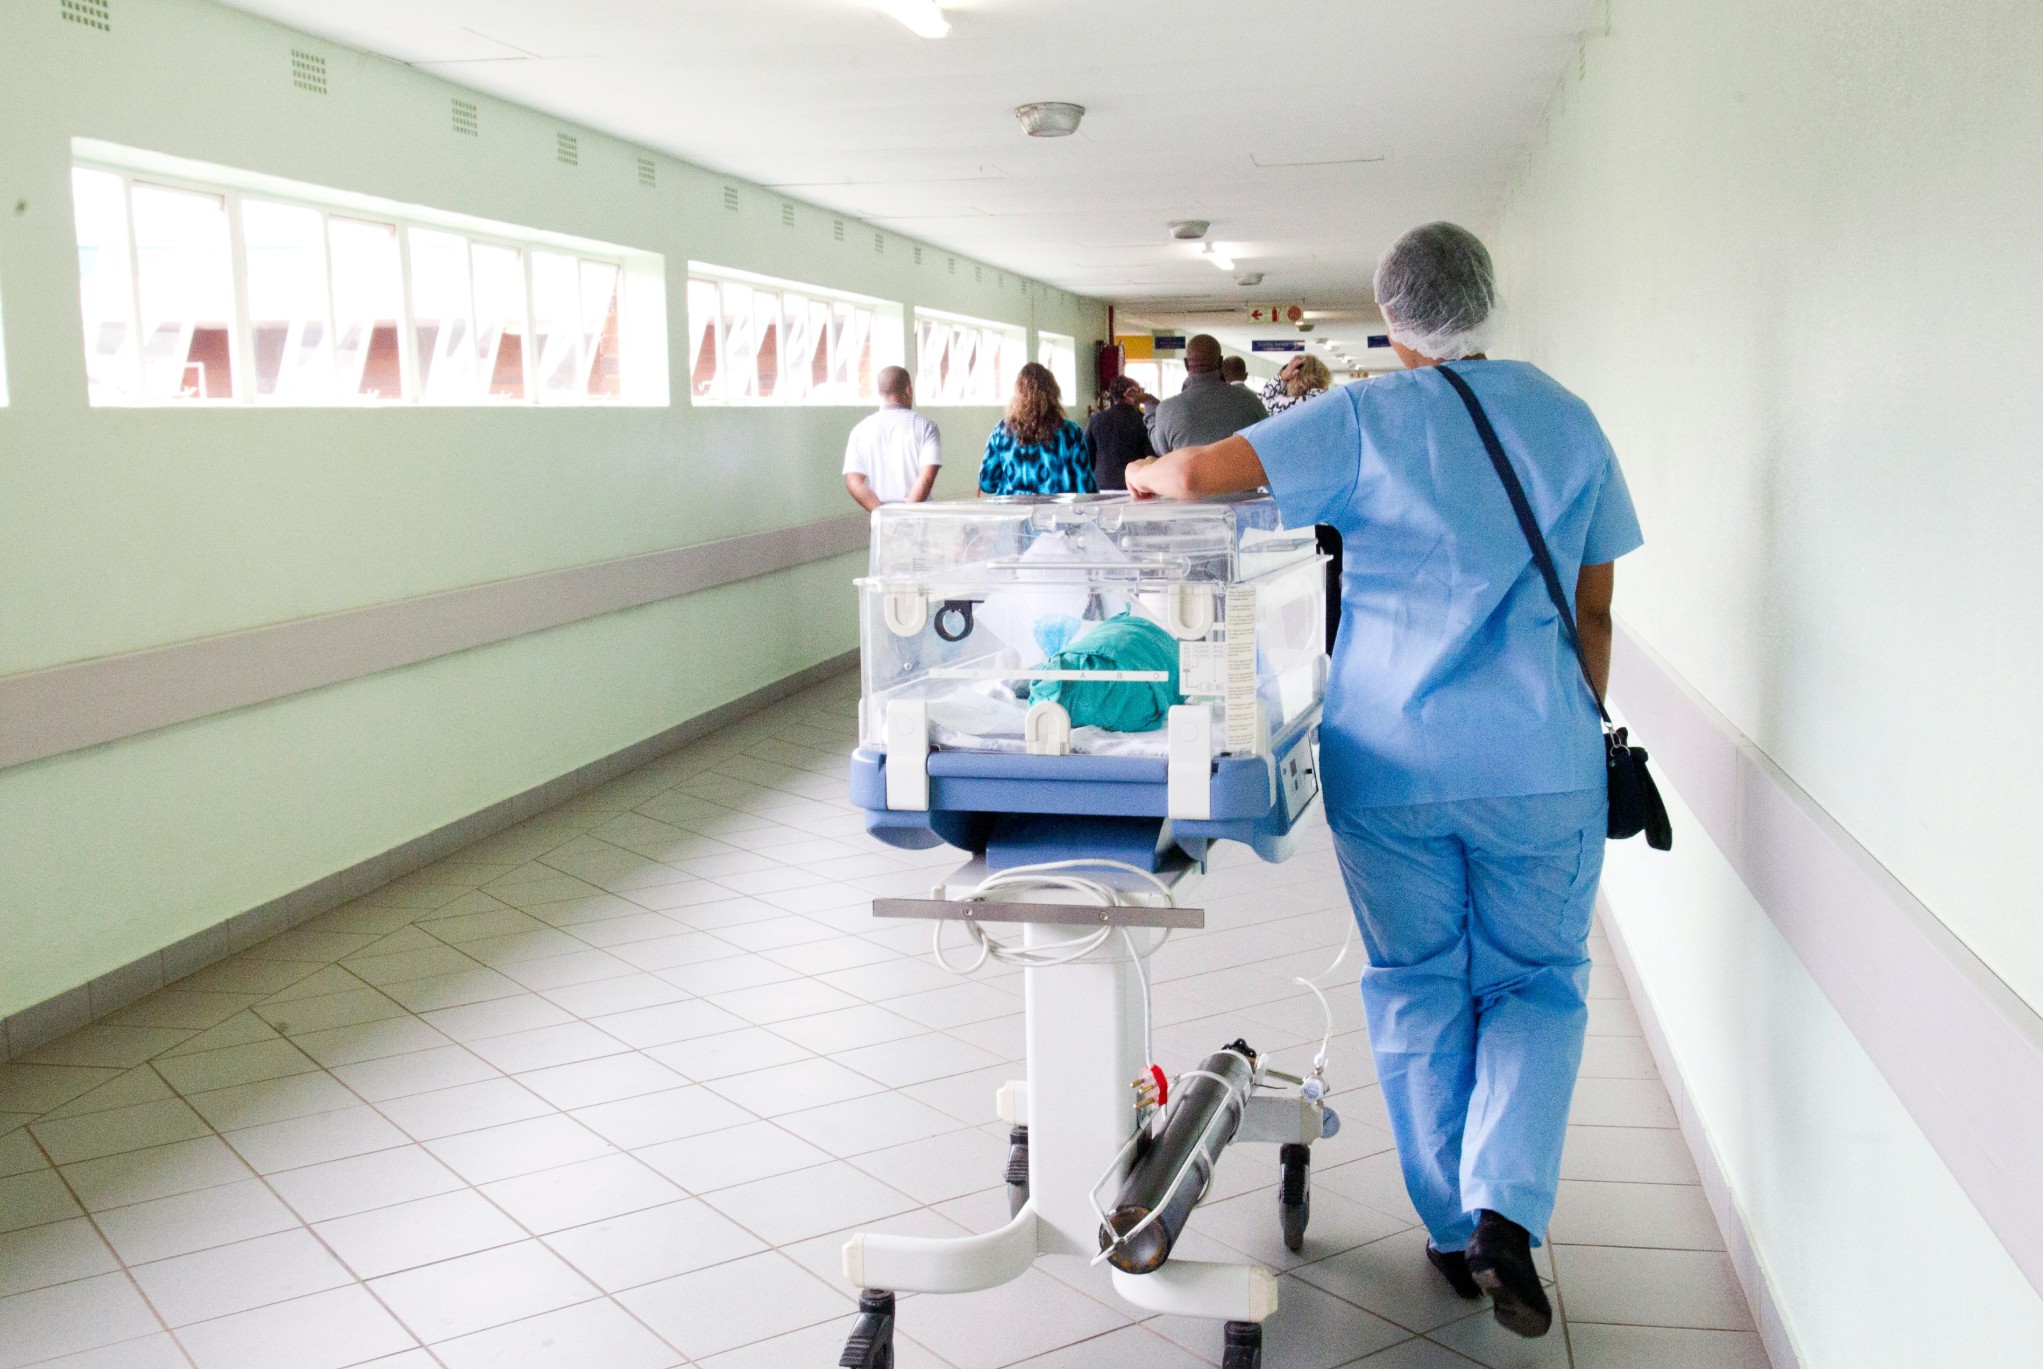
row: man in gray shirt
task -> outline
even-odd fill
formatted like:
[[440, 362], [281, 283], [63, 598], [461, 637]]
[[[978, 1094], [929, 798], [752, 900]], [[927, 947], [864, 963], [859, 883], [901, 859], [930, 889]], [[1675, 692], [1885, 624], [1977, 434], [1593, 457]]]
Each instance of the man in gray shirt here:
[[1260, 399], [1244, 387], [1229, 384], [1221, 374], [1221, 348], [1216, 338], [1202, 333], [1189, 339], [1185, 351], [1186, 380], [1181, 392], [1160, 404], [1149, 420], [1151, 446], [1160, 455], [1177, 449], [1217, 442], [1269, 416]]

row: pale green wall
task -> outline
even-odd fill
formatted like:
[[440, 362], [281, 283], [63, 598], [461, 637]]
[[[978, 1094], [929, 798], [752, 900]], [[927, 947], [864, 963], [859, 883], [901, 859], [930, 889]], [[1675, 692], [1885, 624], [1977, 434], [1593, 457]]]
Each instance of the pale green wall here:
[[[687, 403], [684, 282], [690, 258], [1060, 332], [1079, 339], [1081, 372], [1105, 326], [1105, 307], [1033, 284], [932, 248], [919, 269], [898, 234], [876, 255], [872, 228], [798, 203], [794, 228], [781, 226], [781, 196], [659, 156], [656, 189], [637, 184], [638, 148], [198, 0], [121, 0], [110, 35], [61, 21], [55, 2], [0, 5], [0, 274], [11, 404], [0, 408], [0, 675], [449, 588], [852, 513], [836, 469], [857, 409], [693, 410]], [[190, 933], [855, 645], [849, 557], [524, 639], [0, 774], [0, 1016], [24, 1007]], [[67, 174], [75, 135], [641, 248], [666, 256], [674, 406], [616, 410], [94, 410], [87, 407]], [[936, 408], [949, 460], [940, 491], [969, 491], [993, 410]], [[312, 96], [289, 81], [293, 46], [327, 56], [331, 93]], [[481, 105], [481, 138], [452, 134], [448, 100], [457, 93]], [[556, 161], [554, 134], [580, 134], [580, 166]], [[724, 186], [740, 189], [740, 211], [723, 208]]]
[[2043, 7], [2028, 0], [1943, 4], [1928, 0], [1615, 0], [1608, 33], [1591, 36], [1518, 179], [1495, 244], [1512, 321], [1508, 349], [1537, 360], [1592, 402], [1624, 461], [1649, 544], [1619, 571], [1619, 612], [2033, 1005], [2043, 1008], [2043, 919], [2033, 871], [2034, 777], [2043, 771], [2043, 733], [2036, 710], [2043, 651], [2043, 77]]
[[[1509, 318], [1500, 352], [1532, 358], [1591, 402], [1622, 457], [1648, 542], [1618, 570], [1618, 612], [2033, 1005], [2043, 1006], [2043, 925], [2030, 862], [2043, 738], [2034, 703], [2043, 671], [2043, 333], [2043, 85], [2043, 9], [2026, 0], [1951, 5], [1922, 0], [1616, 0], [1564, 80], [1492, 234]], [[1614, 846], [1605, 890], [1798, 1353], [1811, 1369], [2043, 1363], [2043, 1305], [1787, 945], [1676, 795], [1676, 853]]]

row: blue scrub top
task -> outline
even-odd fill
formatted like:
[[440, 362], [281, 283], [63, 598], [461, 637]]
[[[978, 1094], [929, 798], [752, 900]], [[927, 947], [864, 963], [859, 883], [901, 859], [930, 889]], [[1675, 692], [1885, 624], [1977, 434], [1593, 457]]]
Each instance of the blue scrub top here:
[[[1322, 769], [1329, 808], [1347, 809], [1553, 793], [1604, 786], [1605, 763], [1596, 708], [1500, 482], [1462, 402], [1443, 377], [1426, 367], [1345, 386], [1244, 430], [1265, 470], [1287, 526], [1333, 525], [1343, 537], [1342, 621], [1334, 654], [1322, 735]], [[1586, 404], [1529, 363], [1463, 360], [1452, 364], [1481, 400], [1519, 477], [1570, 598], [1581, 566], [1612, 561], [1643, 543], [1616, 455]]]

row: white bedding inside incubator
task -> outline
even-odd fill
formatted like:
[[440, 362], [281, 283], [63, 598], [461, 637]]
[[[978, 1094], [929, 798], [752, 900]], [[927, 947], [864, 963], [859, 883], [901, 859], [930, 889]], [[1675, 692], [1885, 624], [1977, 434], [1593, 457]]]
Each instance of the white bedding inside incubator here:
[[[1027, 750], [1023, 729], [1028, 703], [1003, 682], [959, 683], [955, 689], [928, 699], [932, 743], [939, 749], [1025, 754]], [[1168, 758], [1167, 731], [1161, 728], [1139, 733], [1119, 732], [1097, 727], [1074, 727], [1071, 731], [1071, 752], [1085, 755]], [[1214, 729], [1216, 755], [1221, 729]]]

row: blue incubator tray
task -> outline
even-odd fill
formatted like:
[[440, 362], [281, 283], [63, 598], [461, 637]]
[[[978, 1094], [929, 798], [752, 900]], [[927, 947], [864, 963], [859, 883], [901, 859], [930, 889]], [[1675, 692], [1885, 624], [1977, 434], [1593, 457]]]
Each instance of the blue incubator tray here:
[[1160, 758], [1073, 755], [1053, 756], [941, 750], [928, 753], [929, 809], [888, 809], [884, 753], [864, 747], [854, 751], [850, 764], [850, 797], [866, 811], [867, 830], [881, 841], [905, 849], [925, 849], [944, 843], [984, 856], [997, 869], [1002, 848], [1012, 842], [1036, 860], [1057, 858], [1043, 853], [1068, 828], [1073, 855], [1102, 856], [1101, 838], [1115, 832], [1116, 857], [1143, 863], [1159, 859], [1173, 844], [1200, 858], [1211, 840], [1236, 840], [1248, 845], [1269, 862], [1287, 860], [1295, 843], [1294, 828], [1319, 791], [1314, 748], [1318, 712], [1315, 708], [1274, 739], [1268, 755], [1222, 756], [1212, 764], [1210, 818], [1193, 820], [1168, 817], [1168, 763]]

